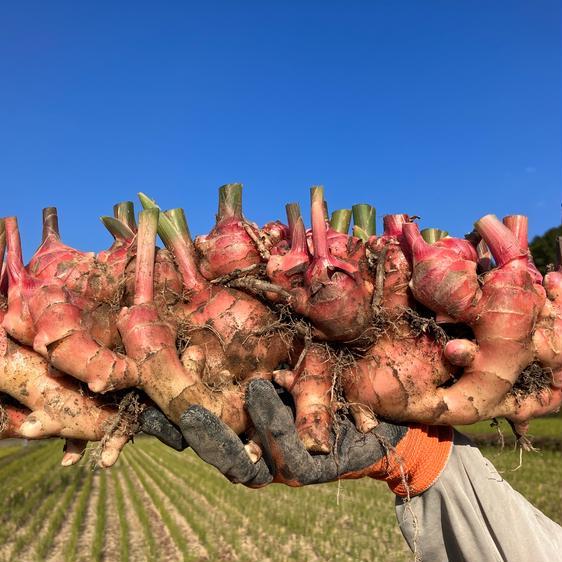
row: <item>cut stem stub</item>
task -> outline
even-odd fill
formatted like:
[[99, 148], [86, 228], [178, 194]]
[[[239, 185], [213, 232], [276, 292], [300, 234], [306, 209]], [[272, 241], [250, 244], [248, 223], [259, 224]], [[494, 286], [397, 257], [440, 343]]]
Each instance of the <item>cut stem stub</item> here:
[[376, 235], [376, 209], [368, 204], [357, 204], [352, 206], [354, 225], [354, 230], [353, 228], [354, 235], [365, 241], [371, 236]]
[[510, 215], [503, 218], [503, 224], [508, 227], [510, 231], [514, 234], [519, 243], [520, 248], [525, 251], [528, 250], [528, 217], [524, 215]]
[[443, 231], [437, 228], [426, 228], [420, 231], [422, 238], [428, 243], [432, 244], [436, 242], [442, 238], [447, 234]]
[[183, 208], [176, 208], [165, 211], [165, 215], [171, 220], [179, 234], [180, 234], [186, 243], [192, 240], [191, 237], [185, 213]]
[[512, 260], [523, 257], [527, 257], [527, 252], [522, 250], [516, 237], [495, 215], [489, 214], [476, 221], [475, 227], [487, 244], [498, 267], [501, 267]]
[[103, 216], [99, 218], [110, 233], [116, 240], [129, 241], [133, 239], [135, 235], [135, 231], [131, 230], [127, 225], [127, 224], [113, 217], [109, 216]]
[[4, 254], [5, 250], [6, 240], [6, 236], [4, 220], [0, 218], [0, 268], [3, 261]]
[[350, 209], [340, 209], [333, 212], [331, 217], [330, 224], [331, 228], [336, 231], [343, 234], [348, 234], [349, 228], [351, 222], [352, 212]]
[[314, 252], [315, 258], [324, 258], [328, 256], [326, 225], [324, 210], [324, 191], [322, 186], [313, 186], [310, 191], [311, 197], [311, 211], [312, 233], [314, 248]]
[[[158, 234], [164, 243], [166, 247], [173, 255], [179, 270], [184, 286], [186, 290], [196, 292], [202, 290], [209, 285], [197, 269], [194, 244], [189, 237], [188, 239], [179, 232], [174, 223], [165, 213], [160, 212], [158, 222]], [[139, 193], [138, 195], [142, 205], [146, 209], [160, 209], [154, 200], [143, 193]]]
[[155, 245], [158, 226], [159, 210], [154, 208], [142, 210], [139, 215], [139, 224], [137, 248], [137, 257], [135, 277], [135, 291], [134, 302], [136, 305], [149, 303], [153, 302], [154, 288], [154, 266], [156, 247]]
[[300, 207], [298, 203], [287, 203], [285, 209], [286, 207], [286, 213], [288, 221], [289, 230], [291, 237], [296, 224], [301, 217], [301, 212]]
[[113, 206], [114, 217], [125, 224], [134, 232], [136, 231], [137, 227], [135, 217], [134, 203], [130, 201], [124, 201], [119, 203], [118, 203]]
[[43, 209], [42, 214], [43, 220], [42, 239], [43, 243], [47, 238], [52, 238], [59, 239], [60, 237], [58, 222], [58, 216], [56, 207], [48, 207]]
[[217, 217], [217, 222], [225, 219], [232, 218], [243, 219], [242, 210], [242, 184], [238, 183], [225, 184], [219, 188], [219, 205]]

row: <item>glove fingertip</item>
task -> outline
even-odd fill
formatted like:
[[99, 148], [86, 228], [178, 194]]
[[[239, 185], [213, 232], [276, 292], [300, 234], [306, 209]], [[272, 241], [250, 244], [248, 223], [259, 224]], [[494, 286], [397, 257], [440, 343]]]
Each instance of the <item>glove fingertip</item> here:
[[148, 408], [141, 413], [139, 417], [140, 429], [146, 434], [154, 436], [164, 444], [178, 451], [182, 451], [189, 447], [182, 434], [160, 411], [155, 408]]
[[272, 482], [273, 476], [264, 460], [260, 459], [257, 464], [256, 462], [255, 468], [257, 471], [254, 477], [243, 484], [246, 486], [252, 488], [259, 488], [263, 487]]
[[271, 382], [267, 380], [263, 379], [258, 379], [250, 382], [247, 387], [246, 394], [246, 403], [250, 405], [257, 403], [265, 396], [277, 395], [275, 388]]
[[180, 420], [180, 426], [191, 426], [195, 424], [199, 424], [205, 421], [205, 418], [209, 416], [211, 413], [202, 406], [197, 404], [189, 406], [182, 415], [181, 413]]

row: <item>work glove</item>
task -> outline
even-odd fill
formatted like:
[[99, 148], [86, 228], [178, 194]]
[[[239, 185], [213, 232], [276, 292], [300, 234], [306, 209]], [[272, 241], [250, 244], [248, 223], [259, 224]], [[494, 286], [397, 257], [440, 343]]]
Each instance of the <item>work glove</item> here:
[[152, 406], [149, 406], [141, 412], [138, 419], [139, 427], [139, 431], [154, 436], [164, 444], [178, 451], [182, 451], [186, 449], [188, 445], [179, 429], [157, 408]]
[[246, 407], [255, 428], [255, 438], [264, 454], [256, 463], [248, 456], [244, 442], [218, 418], [199, 405], [190, 406], [180, 419], [180, 428], [185, 440], [204, 461], [214, 466], [231, 481], [256, 488], [272, 483], [281, 483], [291, 486], [301, 486], [338, 480], [368, 476], [386, 481], [397, 495], [406, 496], [421, 493], [435, 481], [445, 465], [452, 446], [452, 429], [447, 427], [406, 426], [380, 422], [374, 430], [365, 434], [358, 431], [351, 420], [342, 415], [334, 423], [334, 445], [331, 452], [325, 455], [310, 455], [298, 437], [291, 408], [282, 401], [274, 387], [268, 380], [254, 380], [247, 386]]

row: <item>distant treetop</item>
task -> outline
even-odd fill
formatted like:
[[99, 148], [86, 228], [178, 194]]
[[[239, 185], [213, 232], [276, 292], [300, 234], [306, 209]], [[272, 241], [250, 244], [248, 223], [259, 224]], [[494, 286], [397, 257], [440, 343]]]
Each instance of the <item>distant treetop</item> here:
[[534, 237], [530, 244], [530, 249], [535, 263], [538, 269], [545, 275], [548, 265], [559, 263], [560, 257], [560, 246], [562, 234], [562, 225], [560, 226], [551, 228], [542, 235]]

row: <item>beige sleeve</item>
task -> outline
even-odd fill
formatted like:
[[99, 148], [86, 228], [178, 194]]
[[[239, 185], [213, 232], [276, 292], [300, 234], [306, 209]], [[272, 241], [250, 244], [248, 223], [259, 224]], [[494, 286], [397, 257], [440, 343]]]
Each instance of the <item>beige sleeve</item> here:
[[[402, 533], [419, 560], [431, 562], [451, 561], [456, 562], [545, 562], [562, 561], [562, 528], [539, 511], [505, 481], [495, 468], [465, 436], [455, 431], [454, 446], [448, 463], [438, 480], [430, 489], [406, 502], [396, 497], [396, 513]], [[553, 490], [557, 495], [561, 490]]]

